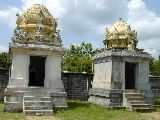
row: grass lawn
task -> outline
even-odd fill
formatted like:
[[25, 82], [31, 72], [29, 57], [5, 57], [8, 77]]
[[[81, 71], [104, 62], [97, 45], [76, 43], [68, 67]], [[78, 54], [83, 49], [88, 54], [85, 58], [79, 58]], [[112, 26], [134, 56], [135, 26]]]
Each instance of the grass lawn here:
[[3, 112], [3, 103], [0, 103], [0, 120], [25, 120], [25, 116], [21, 113], [11, 113]]
[[140, 113], [134, 112], [130, 112], [126, 110], [122, 109], [117, 110], [113, 110], [105, 108], [100, 107], [96, 105], [89, 104], [85, 102], [75, 101], [69, 101], [68, 104], [68, 109], [66, 110], [60, 110], [55, 113], [54, 116], [63, 120], [147, 120], [145, 116]]
[[[113, 110], [105, 108], [100, 107], [96, 105], [88, 104], [87, 102], [77, 101], [69, 101], [68, 104], [68, 109], [60, 110], [56, 111], [53, 116], [55, 117], [46, 117], [42, 116], [38, 117], [26, 117], [22, 114], [24, 113], [7, 113], [3, 112], [3, 106], [2, 102], [0, 105], [0, 120], [155, 120], [155, 118], [153, 118], [152, 113], [143, 113], [130, 112], [126, 110], [120, 109], [122, 110]], [[157, 114], [156, 114], [158, 118], [160, 118], [159, 113]]]

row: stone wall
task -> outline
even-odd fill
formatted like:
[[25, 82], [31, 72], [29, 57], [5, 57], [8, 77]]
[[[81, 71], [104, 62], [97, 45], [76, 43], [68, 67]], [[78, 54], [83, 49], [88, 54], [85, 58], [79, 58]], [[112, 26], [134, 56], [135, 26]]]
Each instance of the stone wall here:
[[[87, 100], [89, 96], [89, 88], [91, 88], [91, 82], [93, 79], [93, 74], [83, 73], [70, 73], [72, 72], [66, 73], [62, 72], [62, 81], [64, 82], [64, 86], [67, 94], [67, 97], [70, 99]], [[0, 68], [0, 101], [3, 101], [4, 93], [4, 91], [7, 86], [9, 78], [9, 74], [7, 69]]]
[[160, 98], [160, 77], [149, 77], [149, 81], [151, 85], [151, 88], [154, 98]]
[[[91, 87], [91, 83], [93, 80], [93, 74], [83, 73], [74, 73], [68, 72], [66, 73], [62, 72], [62, 79], [64, 83], [65, 91], [66, 89], [67, 97], [70, 99], [74, 99], [87, 100], [89, 96], [89, 90], [92, 86]], [[9, 72], [7, 69], [1, 68], [0, 69], [0, 100], [3, 101], [4, 94], [4, 90], [7, 86], [8, 82]], [[160, 97], [160, 77], [150, 77], [149, 79], [151, 86], [152, 91], [154, 98], [156, 98]]]
[[4, 91], [7, 86], [9, 77], [9, 73], [8, 69], [0, 68], [0, 101], [3, 101], [4, 93]]
[[62, 79], [64, 83], [65, 90], [67, 94], [67, 96], [69, 99], [73, 99], [76, 100], [74, 99], [81, 100], [87, 100], [89, 96], [89, 90], [92, 86], [91, 87], [91, 82], [93, 79], [93, 74], [85, 73], [62, 73]]

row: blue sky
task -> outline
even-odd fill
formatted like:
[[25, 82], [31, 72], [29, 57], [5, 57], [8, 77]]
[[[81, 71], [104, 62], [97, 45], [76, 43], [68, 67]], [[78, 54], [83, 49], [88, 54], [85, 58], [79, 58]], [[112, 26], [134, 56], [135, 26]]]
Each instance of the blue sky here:
[[7, 51], [9, 42], [11, 42], [11, 38], [12, 36], [13, 30], [16, 26], [16, 14], [17, 12], [21, 14], [28, 8], [33, 4], [36, 3], [42, 4], [47, 7], [52, 15], [56, 18], [58, 18], [59, 28], [61, 30], [60, 34], [62, 38], [65, 47], [69, 46], [70, 44], [74, 44], [78, 45], [83, 41], [92, 43], [94, 47], [99, 48], [105, 47], [103, 45], [104, 34], [105, 32], [105, 27], [109, 27], [112, 25], [121, 17], [130, 25], [132, 29], [135, 29], [138, 33], [138, 41], [139, 39], [138, 47], [143, 48], [154, 56], [160, 55], [160, 0], [86, 0], [28, 0], [1, 0], [0, 9], [0, 51]]

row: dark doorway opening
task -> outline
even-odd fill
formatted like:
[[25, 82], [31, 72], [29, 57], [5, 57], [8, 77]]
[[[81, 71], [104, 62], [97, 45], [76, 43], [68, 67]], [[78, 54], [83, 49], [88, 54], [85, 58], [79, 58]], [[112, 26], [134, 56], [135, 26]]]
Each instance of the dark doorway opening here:
[[135, 79], [136, 65], [135, 63], [125, 63], [125, 89], [135, 89]]
[[45, 62], [46, 58], [45, 57], [35, 56], [30, 56], [30, 60], [29, 73], [29, 82], [28, 86], [44, 86], [45, 71]]

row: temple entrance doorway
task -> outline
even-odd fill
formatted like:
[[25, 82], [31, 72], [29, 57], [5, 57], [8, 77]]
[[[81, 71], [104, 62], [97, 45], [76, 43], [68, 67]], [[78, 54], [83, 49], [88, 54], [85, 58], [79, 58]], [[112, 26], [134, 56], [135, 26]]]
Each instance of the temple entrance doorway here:
[[136, 71], [136, 63], [131, 63], [127, 62], [126, 64], [125, 62], [125, 89], [135, 89], [135, 85]]
[[28, 86], [44, 86], [45, 71], [45, 62], [46, 58], [45, 57], [35, 56], [30, 56], [30, 60], [29, 73], [29, 82]]

